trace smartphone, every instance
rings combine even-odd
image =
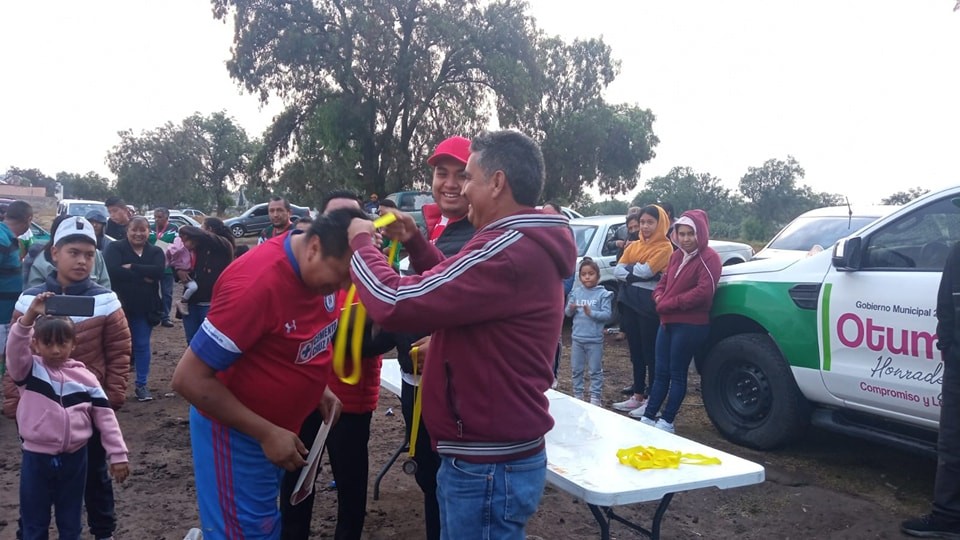
[[[45,311],[47,315],[62,316],[77,316],[90,317],[94,315],[95,299],[91,296],[60,295],[56,295],[49,298],[45,301]]]

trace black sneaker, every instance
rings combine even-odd
[[[174,327],[174,323],[170,320],[166,319],[161,322],[161,326],[169,328]]]
[[[621,394],[626,395],[631,395],[634,393],[634,389],[632,385],[630,386],[625,387],[621,390]]]
[[[932,538],[953,539],[960,540],[960,521],[947,519],[939,517],[931,513],[917,518],[905,521],[901,523],[901,531],[906,534],[915,537]]]

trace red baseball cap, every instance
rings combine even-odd
[[[433,154],[426,162],[432,167],[436,165],[439,160],[445,157],[450,157],[466,165],[468,159],[470,154],[470,140],[460,136],[453,136],[439,143]]]

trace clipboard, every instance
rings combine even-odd
[[[290,505],[297,505],[308,497],[313,493],[316,477],[319,471],[320,457],[328,435],[332,425],[325,421],[321,426],[311,446],[306,460],[306,464],[302,469],[290,499]],[[338,401],[336,413],[341,407]]]

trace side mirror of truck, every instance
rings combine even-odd
[[[861,255],[862,239],[859,237],[848,237],[840,240],[834,247],[832,259],[832,264],[837,270],[844,271],[854,271],[859,269],[861,265]]]

